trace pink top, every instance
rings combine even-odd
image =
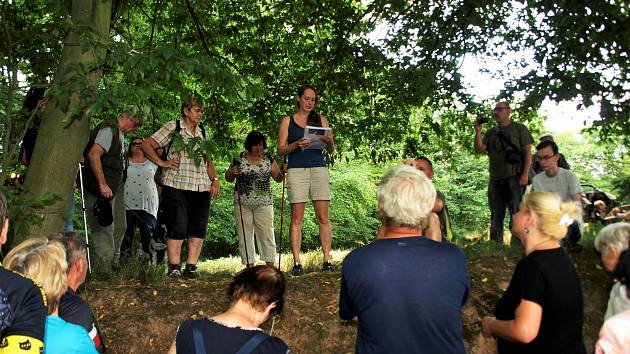
[[[596,344],[595,353],[598,354],[630,354],[630,310],[627,310],[606,320],[600,331],[599,338]]]

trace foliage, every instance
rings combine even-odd
[[[51,193],[32,198],[25,194],[18,184],[18,186],[0,188],[0,192],[4,194],[6,198],[8,209],[8,216],[10,221],[10,225],[8,237],[8,243],[11,244],[11,240],[18,238],[23,238],[28,235],[29,227],[34,224],[41,224],[42,220],[41,216],[36,213],[45,207],[51,204],[59,198]],[[58,214],[54,217],[63,217]]]
[[[564,154],[572,169],[579,176],[581,184],[590,184],[605,192],[611,193],[617,197],[617,204],[630,204],[630,152],[628,148],[602,139],[591,132],[583,132],[579,134],[574,131],[567,131],[554,136],[560,151]]]
[[[503,43],[502,50],[492,49],[498,57],[514,49],[532,52],[535,62],[532,66],[524,61],[516,61],[510,71],[514,72],[516,67],[527,68],[526,75],[515,77],[507,88],[506,95],[512,95],[519,91],[525,93],[524,106],[537,108],[547,96],[556,101],[579,99],[578,108],[591,106],[597,100],[601,106],[600,115],[603,120],[595,122],[595,129],[608,139],[619,140],[626,146],[630,143],[630,127],[629,122],[630,102],[627,93],[630,82],[630,41],[627,34],[627,25],[630,21],[630,4],[626,1],[607,1],[601,0],[585,2],[566,0],[557,1],[541,0],[530,0],[523,2],[511,2],[511,9],[517,16],[512,23],[506,22],[497,41]]]

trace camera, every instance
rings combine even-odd
[[[476,119],[476,123],[479,125],[481,125],[486,123],[490,120],[486,117],[482,116],[478,116]]]

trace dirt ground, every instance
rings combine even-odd
[[[91,281],[83,295],[88,298],[91,306],[96,313],[110,353],[165,353],[174,337],[178,324],[189,317],[198,317],[218,313],[227,308],[226,290],[229,278],[217,280],[204,279],[192,281],[169,280],[162,284],[143,284],[139,281],[120,284]],[[294,353],[353,353],[357,326],[339,320],[337,314],[340,273],[309,273],[301,278],[289,277],[285,308],[282,316],[266,323],[263,327],[266,332],[281,337],[292,349]],[[493,307],[508,284],[516,262],[521,257],[513,252],[481,251],[473,249],[467,252],[471,287],[470,297],[462,313],[465,342],[468,353],[495,353],[495,344],[481,333],[480,317],[492,313]],[[584,296],[584,338],[588,353],[592,350],[601,325],[611,283],[609,278],[599,266],[599,257],[588,244],[583,251],[572,256],[581,277]]]

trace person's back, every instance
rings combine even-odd
[[[97,352],[86,330],[81,326],[67,322],[55,315],[51,315],[46,318],[45,347],[44,354],[96,354]]]
[[[43,348],[45,318],[47,314],[44,295],[42,291],[33,281],[0,266],[0,339],[3,343],[0,347],[0,353],[40,353],[40,349]]]
[[[469,286],[465,255],[453,244],[440,243],[421,237],[410,237],[378,240],[369,245],[354,250],[344,259],[340,300],[340,318],[350,319],[357,315],[359,320],[356,348],[356,353],[464,353],[463,334],[460,311],[467,298]]]
[[[78,325],[84,328],[88,334],[98,352],[101,353],[105,351],[104,344],[100,333],[95,325],[90,308],[87,304],[75,291],[70,288],[69,287],[65,294],[61,297],[59,305],[59,317],[69,323]]]
[[[197,320],[190,320],[184,321],[177,331],[177,354],[195,353],[193,330],[197,329],[201,335],[204,345],[206,354],[217,354],[236,353],[250,340],[256,335],[260,335],[261,341],[251,352],[251,354],[285,354],[289,352],[288,346],[279,338],[266,335],[263,331],[257,328],[248,328],[229,326],[208,318],[204,318]]]

